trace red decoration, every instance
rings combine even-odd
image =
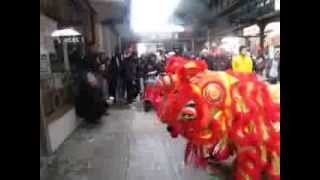
[[[180,135],[184,137],[189,141],[186,147],[185,156],[185,161],[190,162],[203,167],[207,165],[210,158],[219,161],[225,160],[233,154],[237,155],[234,163],[235,169],[234,175],[235,179],[260,179],[262,170],[268,172],[268,176],[273,179],[280,179],[280,173],[279,165],[280,161],[280,105],[272,100],[271,96],[266,83],[259,80],[255,74],[237,73],[231,71],[223,72],[218,72],[208,71],[206,63],[201,60],[194,61],[177,56],[174,56],[167,60],[166,75],[160,79],[154,91],[153,101],[156,107],[157,113],[161,121],[169,125],[169,131],[174,138]]]

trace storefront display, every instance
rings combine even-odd
[[[73,89],[72,82],[70,78],[70,75],[66,74],[56,74],[53,76],[49,77],[45,79],[40,80],[40,86],[42,94],[41,94],[43,102],[44,114],[48,119],[50,121],[52,121],[61,116],[73,106]]]
[[[64,62],[63,50],[59,43],[59,40],[52,36],[52,33],[57,30],[57,23],[53,20],[43,15],[40,15],[40,85],[43,108],[44,115],[48,122],[55,120],[62,116],[73,107],[73,90],[71,75],[68,71],[67,73]]]
[[[274,58],[274,57],[276,50],[274,49],[280,50],[280,22],[274,22],[270,23],[266,26],[265,31],[266,32],[265,43],[264,43],[267,56],[269,60],[275,59]]]
[[[273,22],[266,25],[264,32],[265,37],[264,40],[264,53],[267,59],[273,59],[274,57],[274,48],[276,47],[280,47],[280,22]],[[253,25],[243,29],[243,36],[245,36],[248,40],[248,44],[250,49],[250,53],[254,56],[256,56],[260,55],[261,50],[260,43],[260,30],[258,25]]]
[[[255,57],[259,56],[260,50],[261,52],[260,43],[260,39],[259,35],[260,33],[260,29],[258,25],[256,24],[251,26],[250,26],[243,29],[243,37],[244,35],[247,39],[247,42],[249,47],[249,51],[253,57]]]
[[[231,55],[235,55],[239,53],[239,48],[241,45],[245,45],[245,40],[244,38],[236,37],[226,37],[222,38],[221,42],[219,46],[219,47],[227,52],[233,54]]]

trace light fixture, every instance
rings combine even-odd
[[[275,6],[275,11],[280,11],[280,0],[275,0],[274,3],[275,3],[274,8]]]
[[[54,37],[58,37],[73,36],[77,36],[81,35],[80,33],[72,28],[65,28],[67,29],[54,30],[56,31],[52,32],[51,36]]]

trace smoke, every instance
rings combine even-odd
[[[178,22],[184,25],[192,25],[194,28],[214,26],[226,27],[232,25],[227,17],[216,17],[216,11],[215,13],[216,8],[216,4],[212,1],[200,0],[184,0],[182,1],[181,1],[176,10],[175,15],[176,22]]]

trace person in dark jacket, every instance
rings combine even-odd
[[[156,64],[156,55],[152,54],[150,54],[148,58],[147,59],[147,60],[144,65],[144,77],[148,72],[155,71],[157,67]]]
[[[110,79],[109,84],[109,95],[116,99],[115,101],[119,100],[117,99],[116,98],[117,92],[119,85],[119,80],[121,77],[122,71],[122,67],[121,54],[118,52],[116,52],[114,56],[111,59],[111,61],[109,67],[108,66],[109,70],[108,69]]]
[[[127,98],[127,102],[128,104],[132,103],[133,100],[135,96],[137,90],[135,84],[136,86],[137,69],[138,57],[137,59],[137,54],[134,50],[129,56],[124,59],[124,74],[125,74],[124,78],[126,86]]]
[[[267,64],[266,65],[266,61],[265,58],[261,55],[262,56],[258,56],[254,62],[254,70],[257,74],[262,75],[264,70],[265,69]]]
[[[76,111],[79,116],[83,118],[87,121],[91,123],[97,123],[102,115],[104,114],[106,110],[104,105],[101,88],[96,77],[97,77],[97,63],[95,60],[95,56],[93,53],[89,53],[81,62],[80,69],[80,78],[79,93],[76,99]]]
[[[221,54],[214,56],[214,58],[212,64],[212,70],[217,71],[224,71],[231,68],[231,59],[225,54]]]
[[[279,80],[280,82],[280,54],[273,57],[275,58],[269,61],[267,66],[266,69],[266,74],[268,81],[272,84],[276,84]]]

